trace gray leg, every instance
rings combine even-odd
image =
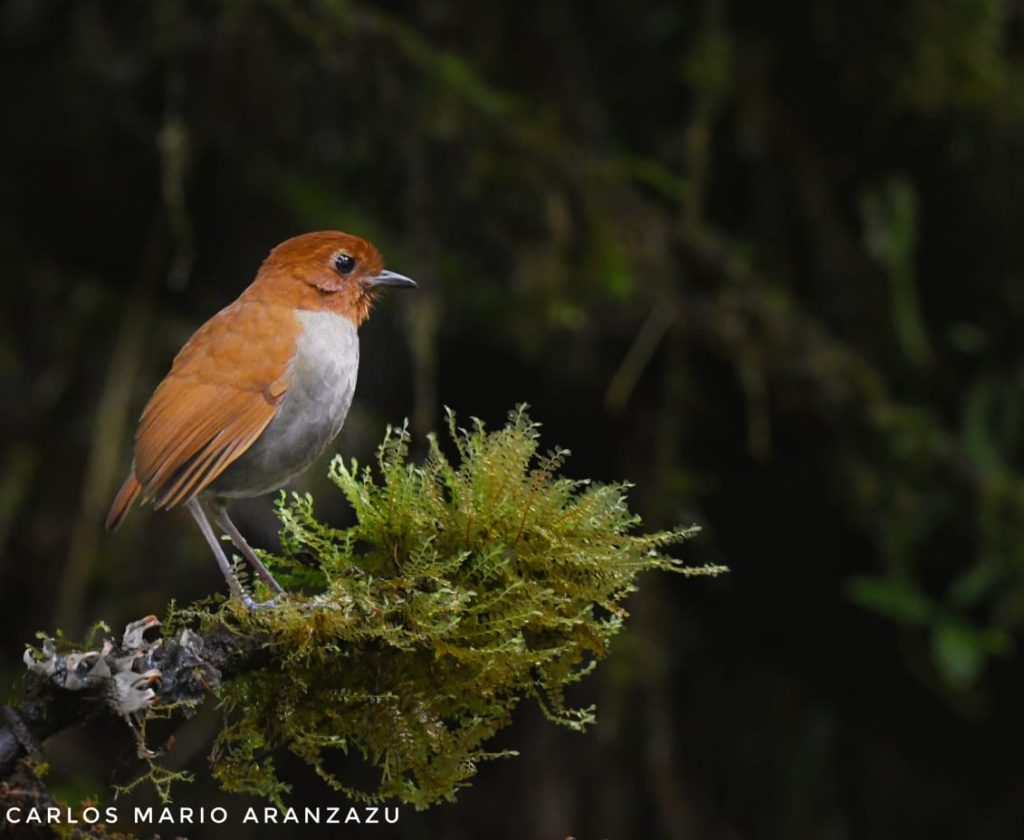
[[[243,591],[241,585],[230,564],[198,500],[193,498],[185,505],[197,523],[203,535],[214,554],[217,563],[228,585],[232,595],[241,599],[250,607],[254,606],[254,602]]]
[[[228,516],[225,503],[219,500],[212,500],[209,505],[216,523],[229,537],[258,575],[278,594],[285,592],[258,557],[234,524]]]

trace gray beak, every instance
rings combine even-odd
[[[415,288],[418,285],[412,279],[403,275],[387,270],[383,270],[374,277],[369,280],[368,284],[371,288],[386,287]]]

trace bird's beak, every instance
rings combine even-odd
[[[369,279],[367,284],[370,288],[387,287],[414,288],[418,285],[410,278],[392,271],[386,270],[382,270],[375,276]]]

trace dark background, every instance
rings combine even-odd
[[[1024,675],[1018,644],[1024,622],[1024,352],[1024,17],[1019,4],[994,0],[743,3],[728,0],[480,3],[8,0],[0,5],[2,319],[0,323],[0,685],[15,685],[24,644],[38,629],[80,635],[99,617],[114,626],[224,587],[188,514],[134,511],[118,534],[102,533],[102,517],[128,465],[134,420],[177,349],[198,325],[241,292],[272,245],[304,230],[340,228],[375,240],[392,268],[417,278],[420,290],[385,300],[363,330],[359,394],[337,449],[366,460],[388,424],[408,416],[417,435],[441,426],[443,405],[496,425],[521,400],[544,425],[544,443],[572,448],[569,475],[636,482],[631,501],[649,528],[696,521],[704,530],[682,553],[692,563],[726,563],[733,572],[715,580],[646,575],[612,655],[573,698],[598,704],[599,724],[584,736],[556,729],[527,707],[498,742],[523,754],[485,766],[456,804],[403,814],[399,828],[364,831],[376,837],[685,838],[1024,837]],[[122,726],[51,740],[51,790],[69,800],[100,796],[141,770]],[[169,761],[195,769],[198,782],[178,790],[176,805],[245,807],[212,787],[204,758],[219,718],[212,707],[182,731]],[[258,545],[274,545],[272,502],[241,505],[237,521]],[[295,486],[317,492],[319,513],[344,523],[347,509],[319,466]],[[283,763],[301,804],[338,802],[307,770]],[[222,836],[221,830],[162,829],[163,835]]]

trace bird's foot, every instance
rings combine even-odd
[[[246,593],[241,596],[243,602],[250,611],[254,611],[267,608],[272,608],[278,606],[282,600],[283,593],[280,593],[265,601],[260,602],[256,601]]]

